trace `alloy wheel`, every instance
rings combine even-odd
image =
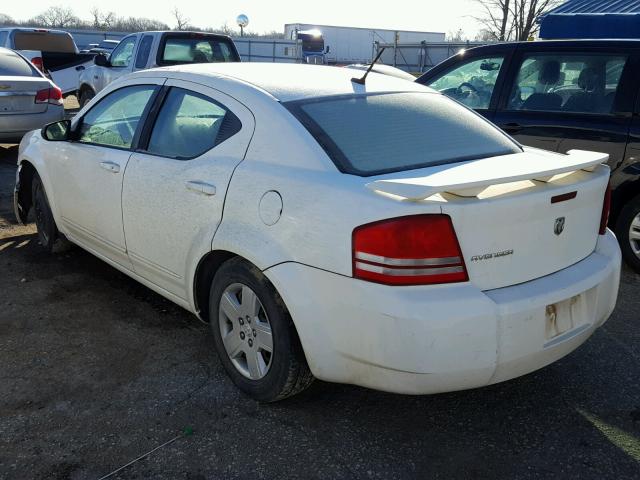
[[[236,369],[244,376],[252,380],[259,380],[267,374],[272,363],[273,349],[272,329],[264,307],[253,290],[244,284],[235,283],[228,286],[224,291],[220,300],[218,320],[223,344],[229,358]]]
[[[636,256],[640,257],[640,212],[634,218],[631,223],[629,231],[629,240],[631,249]]]

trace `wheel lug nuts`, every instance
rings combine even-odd
[[[252,330],[253,337],[256,337],[257,335],[257,333],[255,329]]]
[[[240,332],[240,337],[243,341],[245,338],[245,334],[244,332]]]
[[[250,339],[248,341],[249,346],[252,347],[253,345],[253,341],[254,340]]]
[[[247,322],[250,323],[251,323],[251,317],[247,315],[246,318]]]
[[[240,325],[244,325],[244,321],[243,318],[240,317],[239,320]]]

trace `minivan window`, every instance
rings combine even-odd
[[[8,36],[8,31],[0,31],[0,47],[4,47]]]
[[[167,94],[153,128],[147,151],[153,154],[180,159],[190,159],[201,155],[208,150],[239,131],[241,122],[228,110],[213,100],[197,93],[179,88],[173,87]]]
[[[0,76],[23,76],[34,77],[39,76],[33,67],[27,61],[17,54],[9,50],[0,50]]]
[[[450,70],[426,85],[449,96],[471,108],[478,109],[488,109],[498,76],[505,57],[497,56],[476,59],[469,61]]]
[[[627,60],[627,55],[608,55],[596,54],[588,55],[576,53],[546,54],[541,53],[524,56],[517,77],[509,98],[508,108],[512,110],[524,110],[610,114],[622,73]]]
[[[476,113],[441,95],[434,93],[403,93],[341,96],[291,102],[285,104],[309,131],[323,148],[341,171],[366,176],[520,152],[520,147],[506,135]]]

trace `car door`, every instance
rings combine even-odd
[[[101,67],[101,85],[96,85],[98,91],[105,87],[118,78],[133,71],[134,59],[134,53],[137,41],[137,35],[131,35],[122,39],[112,52],[109,58],[110,67]]]
[[[416,81],[430,87],[466,105],[491,120],[493,116],[500,94],[501,88],[512,55],[512,51],[502,46],[498,49],[492,48],[481,48],[469,50],[450,59],[428,72]]]
[[[548,150],[563,152],[573,149],[594,150],[610,154],[610,164],[613,168],[623,160],[632,113],[634,92],[632,69],[632,55],[629,51],[598,47],[551,45],[541,43],[519,49],[512,63],[512,68],[500,99],[494,122],[523,144]]]
[[[221,219],[226,192],[233,170],[244,157],[254,129],[254,119],[250,111],[231,97],[211,88],[186,81],[169,79],[153,110],[158,112],[149,121],[142,135],[140,149],[131,156],[125,176],[122,195],[124,228],[129,257],[137,274],[181,299],[187,299],[197,261],[210,250],[214,234]]]
[[[162,80],[138,79],[133,83],[125,84],[101,97],[82,117],[75,120],[72,125],[74,140],[67,142],[52,142],[47,163],[53,178],[52,183],[62,229],[71,239],[88,249],[122,265],[130,267],[127,255],[122,222],[121,200],[123,175],[141,128],[141,120],[145,115],[151,101],[159,90]]]

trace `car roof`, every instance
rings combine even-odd
[[[572,39],[570,40],[543,40],[514,42],[492,43],[485,45],[470,47],[466,51],[479,51],[487,49],[491,49],[497,51],[502,50],[506,51],[518,49],[527,49],[531,48],[536,49],[547,47],[551,48],[560,46],[589,48],[590,47],[617,47],[640,48],[640,39]]]
[[[242,84],[249,88],[265,91],[281,102],[293,101],[307,98],[353,94],[418,91],[417,92],[434,91],[421,85],[394,77],[371,72],[367,78],[366,85],[360,85],[350,80],[355,77],[360,78],[365,73],[346,68],[318,65],[271,63],[214,63],[192,64],[160,68],[155,71],[177,72],[205,77],[225,78]]]

